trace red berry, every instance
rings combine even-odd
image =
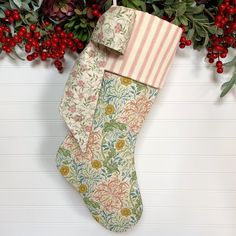
[[[92,13],[93,16],[98,17],[100,13],[99,12],[98,10],[93,10]]]
[[[209,63],[214,63],[214,59],[213,58],[209,58]]]
[[[14,20],[13,16],[9,16],[8,20],[11,24],[12,22],[13,24]]]
[[[6,11],[5,9],[5,14],[7,17],[11,16],[12,12],[11,10],[7,9]]]
[[[225,53],[221,53],[220,56],[222,58],[224,58],[228,55]]]
[[[55,26],[54,29],[56,32],[61,32],[62,30],[63,29],[59,26]]]
[[[222,61],[217,61],[216,64],[217,67],[222,67],[223,64]]]
[[[74,36],[74,34],[72,33],[70,33],[68,34],[69,38],[73,38]]]
[[[223,68],[221,67],[219,68],[217,68],[217,73],[221,74],[222,72],[223,74]]]
[[[34,32],[34,37],[36,38],[40,38],[40,33],[38,32]]]
[[[27,55],[27,59],[28,61],[32,61],[33,60],[33,56],[31,55]]]
[[[181,36],[180,41],[182,43],[186,43],[186,37],[185,36]]]
[[[11,53],[12,49],[8,47],[6,50],[6,53]]]
[[[186,43],[187,46],[189,46],[193,43],[192,42],[191,40],[187,40]]]
[[[15,8],[12,12],[14,13],[12,14],[18,14],[19,16],[19,11],[16,9]]]
[[[78,49],[83,49],[84,47],[84,45],[82,41],[79,41],[77,44]]]
[[[6,27],[5,26],[5,31],[9,33],[10,33],[10,28]]]
[[[37,26],[33,24],[31,25],[30,26],[30,31],[35,31],[37,27],[35,27]]]
[[[26,27],[24,26],[23,25],[20,29],[20,31],[25,32],[26,32]]]
[[[14,20],[18,21],[20,19],[20,15],[18,14],[14,14],[13,17]]]

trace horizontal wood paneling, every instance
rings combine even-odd
[[[135,156],[136,168],[144,205],[143,217],[137,226],[131,231],[123,234],[129,236],[141,236],[145,235],[154,236],[235,236],[236,232],[236,97],[235,89],[223,100],[219,99],[220,85],[230,77],[226,74],[220,78],[214,74],[214,69],[205,63],[203,52],[192,53],[192,48],[184,50],[179,50],[169,73],[166,85],[160,93],[148,117],[138,138]],[[49,63],[45,65],[11,60],[0,55],[0,214],[0,236],[62,236],[66,235],[75,236],[81,235],[86,236],[96,235],[101,236],[111,236],[116,235],[105,230],[93,220],[79,195],[64,179],[57,171],[55,160],[57,150],[68,131],[58,111],[59,103],[64,90],[64,86],[76,57],[68,56],[64,74],[58,74]]]

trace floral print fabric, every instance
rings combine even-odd
[[[92,35],[91,40],[107,47],[122,54],[124,53],[129,41],[132,31],[135,20],[135,11],[131,9],[119,6],[120,7],[112,7],[99,18],[99,19]]]
[[[60,112],[66,122],[68,127],[76,139],[82,151],[83,152],[87,152],[88,140],[91,133],[91,127],[95,109],[97,104],[98,97],[104,72],[108,54],[107,49],[108,48],[121,53],[125,50],[129,40],[135,18],[135,11],[131,9],[123,7],[112,7],[100,17],[96,27],[92,35],[92,40],[83,51],[75,63],[66,84],[63,98],[60,107]]]
[[[65,177],[68,182],[72,184],[81,195],[95,220],[111,231],[121,232],[127,230],[136,224],[140,218],[142,213],[142,201],[138,185],[134,162],[134,150],[137,135],[146,116],[157,94],[157,89],[143,84],[139,82],[107,72],[104,75],[97,105],[94,116],[91,133],[89,137],[89,144],[85,153],[82,152],[73,134],[69,134],[59,149],[57,156],[57,166],[61,174]]]
[[[60,112],[67,124],[70,130],[73,134],[79,144],[82,151],[85,152],[87,147],[89,136],[91,131],[91,127],[94,114],[97,103],[98,95],[101,86],[101,82],[104,72],[104,66],[106,58],[106,54],[104,49],[100,49],[94,44],[90,42],[80,55],[76,61],[71,72],[68,80],[66,84],[65,89],[64,96],[60,105]]]

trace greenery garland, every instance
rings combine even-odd
[[[112,0],[95,0],[91,1],[77,0],[9,0],[6,1],[0,0],[0,53],[4,53],[11,57],[29,61],[38,60],[46,61],[51,60],[60,73],[63,71],[64,55],[67,52],[75,52],[80,53],[88,42],[97,21],[101,14],[107,10],[112,4]],[[183,28],[183,32],[179,46],[181,48],[192,45],[194,49],[198,50],[207,49],[207,58],[209,62],[214,64],[218,73],[223,73],[225,66],[229,66],[234,67],[234,72],[232,78],[227,82],[223,84],[221,96],[224,96],[236,83],[236,57],[223,65],[222,59],[227,57],[229,50],[236,48],[236,0],[147,0],[119,0],[118,4],[150,13],[175,24]]]

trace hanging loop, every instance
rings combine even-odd
[[[117,6],[117,0],[113,0],[113,6]]]

